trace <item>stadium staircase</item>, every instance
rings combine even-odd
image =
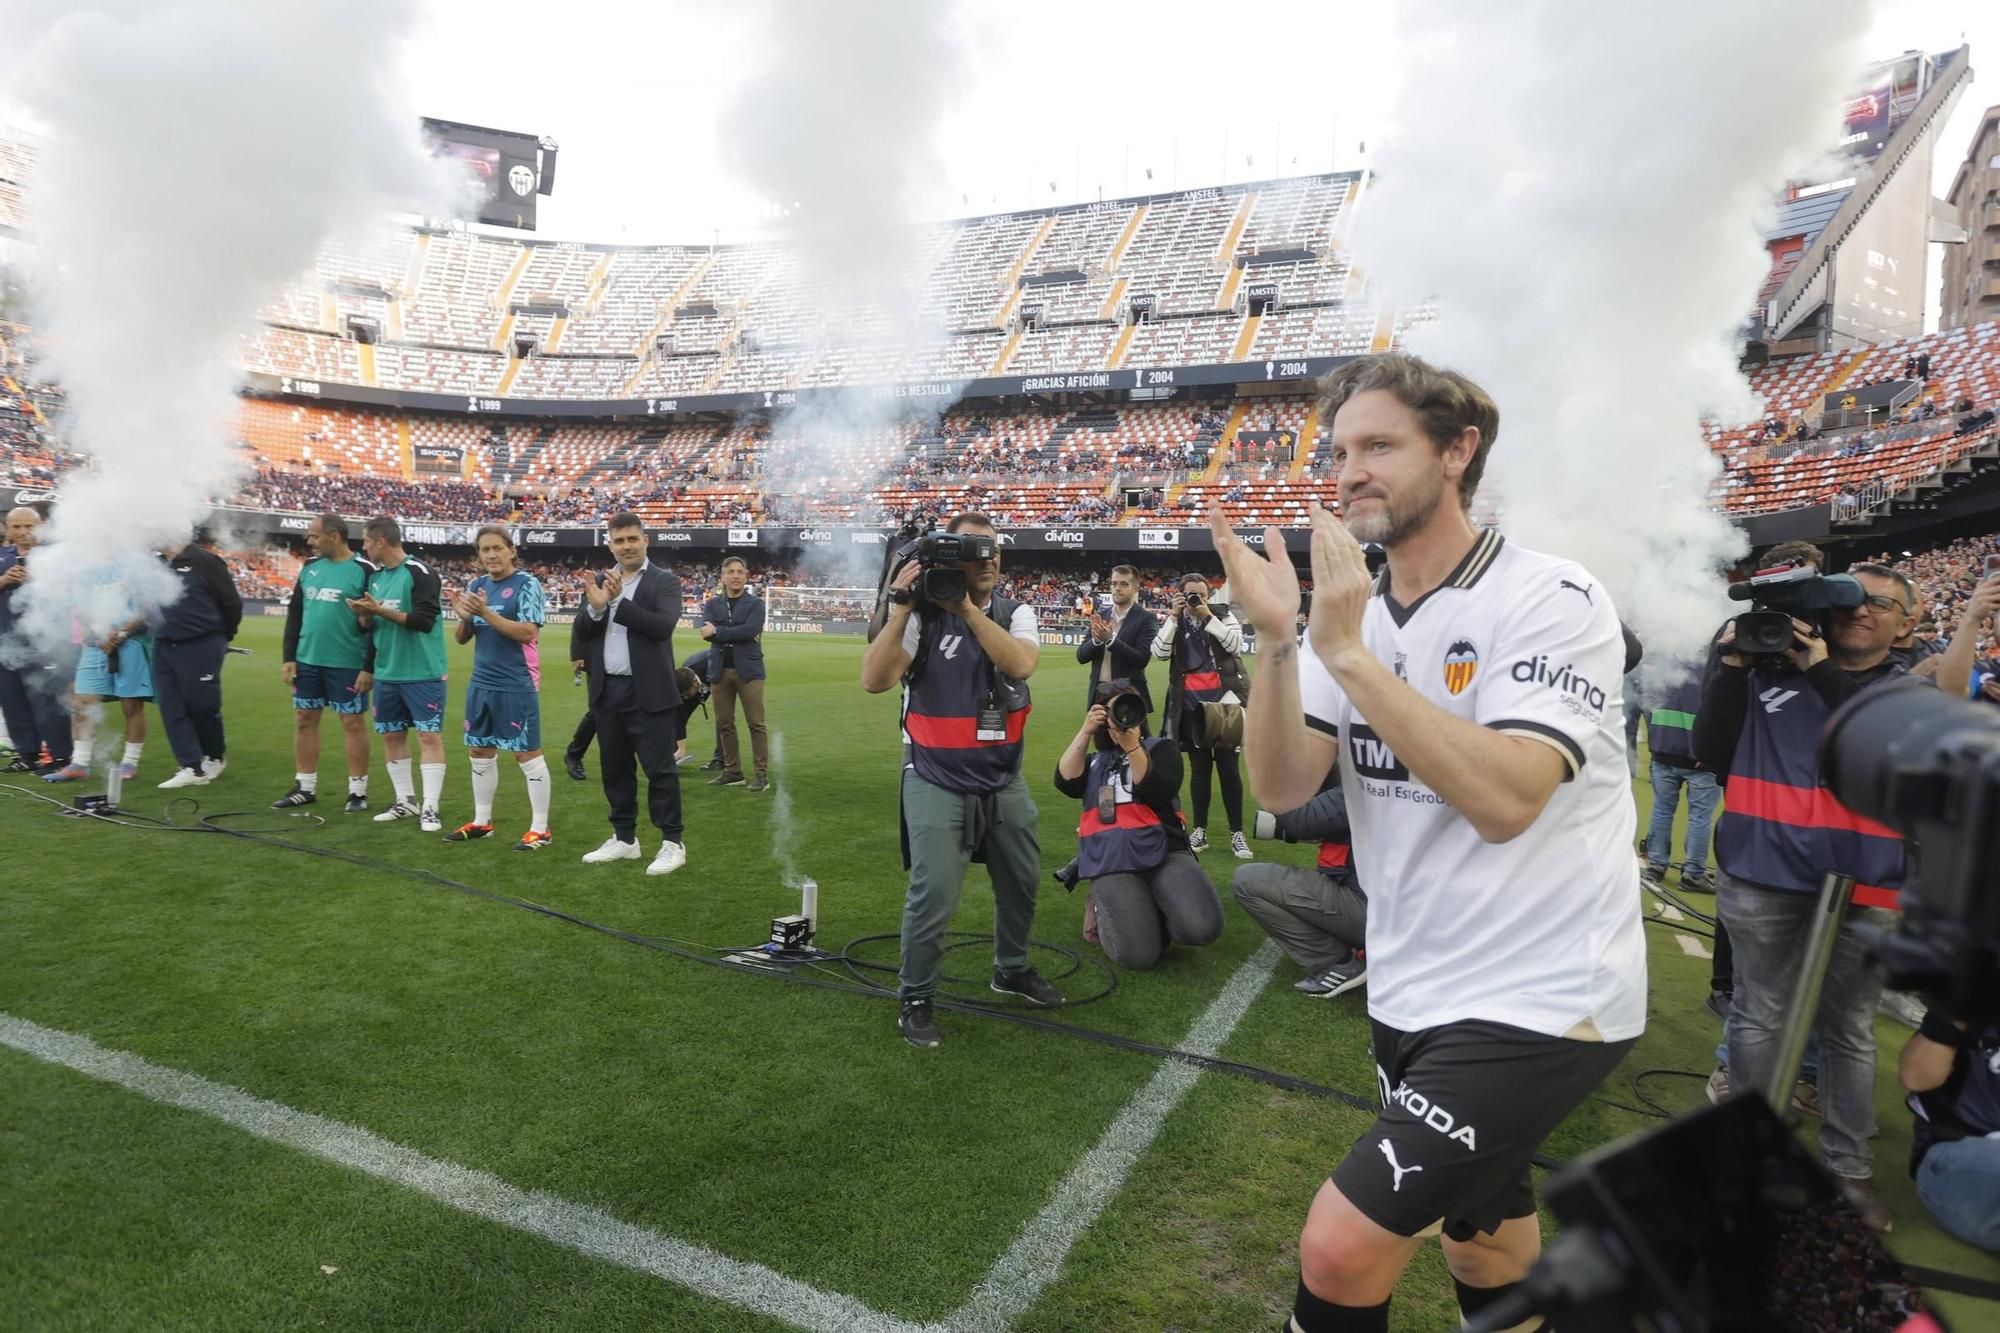
[[[1138,326],[1132,323],[1128,323],[1122,328],[1103,369],[1116,369],[1121,365]],[[1124,280],[1120,278],[1118,286],[1121,290]]]
[[[1018,302],[1020,290],[1019,280],[1033,256],[1056,226],[1056,214],[1049,214],[1026,242],[1003,278],[1001,284],[1005,295],[999,311],[991,322],[994,327],[1002,327],[1013,306]]]
[[[515,460],[513,445],[506,425],[496,423],[489,438],[490,485],[496,490],[504,490],[518,483],[525,470],[525,465]]]
[[[1377,320],[1370,346],[1370,353],[1377,354],[1391,350],[1394,342],[1395,316],[1393,311],[1384,309]]]
[[[1026,331],[1017,327],[1010,335],[987,373],[990,376],[998,376],[1003,374],[1007,365],[1015,353]],[[1010,305],[1013,298],[1009,298]]]
[[[375,348],[372,344],[362,343],[357,346],[361,383],[367,386],[374,387],[379,385],[375,356]]]
[[[408,416],[403,416],[396,419],[396,433],[399,462],[403,479],[411,482],[415,477],[414,454],[411,426]]]
[[[523,358],[510,355],[505,369],[495,391],[497,395],[504,397],[508,395],[523,365]],[[511,328],[512,316],[510,316],[506,327]]]
[[[1248,313],[1244,319],[1244,323],[1232,348],[1229,359],[1233,364],[1247,361],[1250,348],[1253,344],[1262,320],[1262,316]]]
[[[1294,448],[1294,456],[1286,477],[1287,483],[1295,484],[1300,481],[1315,444],[1319,423],[1319,406],[1315,401],[1297,435]]]

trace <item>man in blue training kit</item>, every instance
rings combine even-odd
[[[537,578],[517,566],[515,545],[503,527],[486,525],[476,533],[475,554],[484,570],[456,601],[458,643],[474,643],[474,664],[466,695],[464,739],[471,766],[474,797],[474,818],[444,838],[451,843],[487,838],[494,833],[492,808],[498,784],[498,750],[514,753],[530,794],[531,824],[514,849],[531,852],[549,846],[550,774],[540,743],[538,633],[546,617],[544,592]]]

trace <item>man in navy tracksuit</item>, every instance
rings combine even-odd
[[[192,541],[163,559],[180,586],[179,596],[151,616],[155,648],[153,668],[155,696],[175,759],[182,770],[208,781],[220,775],[225,761],[221,676],[227,645],[239,628],[243,612],[242,599],[223,560]]]

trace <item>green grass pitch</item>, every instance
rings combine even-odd
[[[0,799],[0,1011],[316,1114],[919,1321],[949,1317],[1159,1064],[1158,1059],[967,1015],[941,1014],[944,1046],[920,1053],[897,1039],[893,1003],[711,969],[514,908],[341,862],[210,835],[141,832],[55,817],[35,801]],[[770,1319],[486,1221],[219,1123],[0,1047],[0,1327],[28,1329],[763,1329]],[[1202,1076],[1017,1328],[1043,1330],[1271,1329],[1290,1307],[1298,1227],[1314,1189],[1367,1119],[1347,1106],[1211,1072]],[[298,838],[438,872],[634,932],[718,946],[753,943],[796,904],[773,853],[774,798],[712,787],[684,768],[689,866],[663,881],[634,864],[579,865],[608,831],[599,787],[556,775],[555,847],[533,856],[508,850],[527,816],[522,782],[503,759],[496,840],[453,847],[414,828],[341,815],[337,730],[326,722],[320,828],[296,819]],[[896,837],[896,700],[859,691],[857,641],[773,635],[769,705],[794,819],[789,855],[821,885],[822,946],[897,929],[902,892]],[[1222,1053],[1367,1097],[1374,1086],[1361,993],[1324,1003],[1295,996],[1283,962]],[[230,770],[195,795],[203,812],[260,810],[290,783],[290,709],[278,672],[279,621],[256,620],[226,665]],[[1059,1018],[1151,1042],[1176,1044],[1261,940],[1232,901],[1224,937]],[[1629,1105],[1633,1070],[1709,1070],[1717,1025],[1701,1006],[1709,964],[1651,928],[1652,1026],[1602,1097]],[[1909,1134],[1892,1073],[1905,1028],[1882,1025],[1877,1184],[1899,1220],[1892,1244],[1910,1261],[2000,1280],[2000,1264],[1948,1241],[1923,1220],[1905,1172]],[[1080,712],[1082,669],[1051,647],[1036,678],[1028,763],[1048,870],[1072,854],[1076,814],[1048,779]],[[1451,1284],[1434,1247],[1415,1263],[1394,1304],[1397,1329],[1454,1327]],[[1593,1100],[1547,1146],[1563,1158],[1655,1122]],[[453,648],[446,827],[470,818],[469,770],[455,734],[469,649]],[[165,814],[171,761],[156,716],[130,809]],[[545,741],[557,757],[583,702],[559,665],[544,688]],[[1080,900],[1046,884],[1036,937],[1079,949]],[[990,930],[990,897],[975,870],[955,927]],[[1940,1305],[1963,1328],[1994,1319],[1991,1304],[1946,1296]],[[1694,1105],[1699,1079],[1648,1080],[1668,1105]],[[1258,856],[1309,864],[1312,849],[1256,843]],[[953,955],[959,973],[980,976],[990,956],[978,947]],[[1204,863],[1224,880],[1236,862],[1213,850]],[[388,797],[378,746],[371,799]]]

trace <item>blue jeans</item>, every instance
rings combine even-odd
[[[1696,769],[1676,767],[1656,759],[1650,764],[1654,799],[1645,853],[1649,865],[1665,868],[1671,864],[1673,822],[1683,786],[1687,792],[1688,816],[1684,837],[1684,876],[1706,876],[1712,824],[1723,794],[1713,774]]]
[[[1883,983],[1865,959],[1866,942],[1861,928],[1878,909],[1850,909],[1838,933],[1813,1024],[1820,1046],[1821,1149],[1830,1173],[1846,1179],[1868,1179],[1872,1174],[1871,1136],[1875,1128],[1876,1043],[1874,1021]],[[1784,892],[1749,885],[1719,873],[1717,888],[1719,913],[1730,934],[1734,956],[1735,990],[1726,1032],[1732,1086],[1763,1088],[1770,1078],[1817,903],[1816,895]]]
[[[2000,1252],[2000,1140],[1970,1138],[1932,1145],[1915,1172],[1918,1196],[1939,1226],[1955,1238],[1989,1253]]]

